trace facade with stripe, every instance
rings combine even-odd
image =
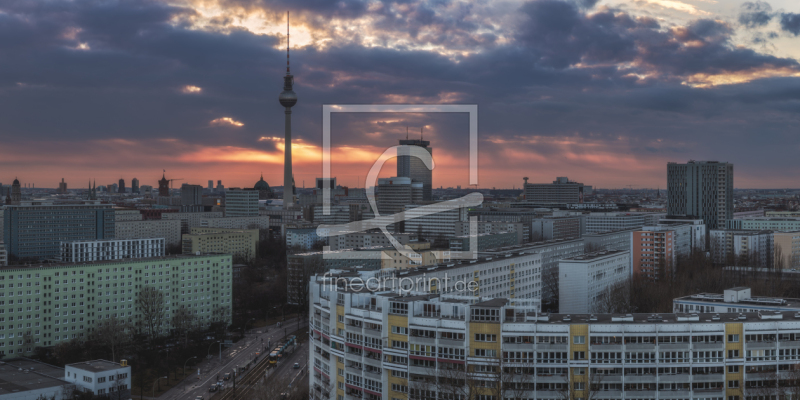
[[[370,292],[367,288],[318,280],[311,282],[309,381],[311,399],[349,400],[362,399],[479,400],[588,399],[753,400],[778,398],[793,393],[799,375],[796,366],[800,361],[800,315],[792,312],[697,314],[570,315],[537,313],[532,303],[525,300],[470,298],[426,294],[402,295],[398,293]]]

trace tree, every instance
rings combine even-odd
[[[158,336],[160,332],[160,326],[165,313],[165,296],[161,291],[152,286],[143,286],[136,297],[136,306],[139,313],[139,330],[145,329],[147,337],[152,339]]]
[[[630,301],[630,279],[625,279],[625,280],[609,286],[603,291],[599,300],[595,303],[591,313],[618,313],[622,314],[626,313],[630,313],[634,311]]]
[[[110,318],[98,323],[96,327],[90,336],[93,341],[101,343],[109,347],[111,351],[112,361],[117,362],[116,356],[118,347],[129,342],[132,328],[130,324],[123,319],[119,319],[116,315],[112,315]]]
[[[176,337],[180,337],[183,336],[184,340],[184,344],[188,344],[188,332],[196,328],[197,327],[197,323],[195,315],[185,307],[181,306],[181,307],[173,311],[171,322],[172,329]]]
[[[559,284],[558,267],[554,267],[547,269],[543,269],[542,276],[543,298],[548,304],[548,308],[556,313],[559,308]]]

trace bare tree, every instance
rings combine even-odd
[[[108,319],[98,322],[96,327],[90,336],[92,340],[104,344],[110,348],[112,356],[112,361],[116,362],[116,351],[118,347],[130,341],[131,327],[129,323],[123,319],[119,319],[115,314]]]
[[[559,283],[558,268],[556,267],[555,267],[542,271],[543,300],[546,300],[549,304],[557,313],[559,302]]]
[[[599,301],[595,303],[591,312],[596,313],[629,313],[634,311],[630,301],[630,279],[625,279],[625,280],[609,286],[602,292]]]
[[[151,339],[158,336],[160,332],[160,326],[165,314],[165,296],[161,291],[152,286],[143,286],[136,297],[136,307],[139,313],[139,329],[145,329],[147,334]]]
[[[182,305],[180,308],[174,310],[172,315],[171,324],[174,334],[178,337],[183,336],[185,345],[188,343],[188,333],[197,327],[197,320],[194,314]]]

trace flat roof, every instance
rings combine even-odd
[[[228,255],[227,253],[201,253],[200,255],[192,254],[181,254],[167,255],[155,257],[135,258],[131,258],[115,260],[91,261],[72,263],[36,263],[29,265],[12,265],[0,267],[0,271],[19,270],[33,269],[38,268],[61,267],[79,267],[86,266],[109,265],[114,265],[137,262],[144,262],[162,260],[175,260],[202,257]]]
[[[561,259],[560,261],[568,261],[587,262],[599,259],[616,256],[625,253],[630,253],[626,250],[606,250],[597,252],[585,254],[573,257]]]
[[[578,323],[595,324],[635,324],[650,323],[671,324],[702,323],[753,322],[779,320],[800,321],[800,313],[793,311],[770,311],[759,313],[674,313],[630,314],[555,314],[539,313],[540,320],[536,323],[557,324],[574,324]],[[687,332],[682,333],[688,336],[699,334],[707,334],[707,332]],[[669,335],[674,335],[678,332],[670,331]],[[656,334],[659,332],[646,332],[646,334]],[[603,335],[601,331],[594,334]],[[529,312],[529,316],[537,314]],[[609,336],[615,333],[609,331]]]
[[[11,394],[32,390],[36,390],[67,385],[71,384],[64,380],[64,369],[30,359],[20,358],[0,361],[0,395]]]
[[[90,361],[68,364],[66,366],[90,372],[95,373],[108,371],[123,368],[127,368],[121,366],[121,364],[114,362],[106,360],[94,360]]]

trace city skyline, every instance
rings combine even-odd
[[[795,147],[796,102],[800,96],[800,7],[789,0],[749,2],[580,0],[537,0],[514,3],[432,3],[417,1],[404,5],[356,2],[330,8],[305,3],[185,2],[171,5],[160,3],[50,3],[34,8],[13,0],[1,6],[6,70],[0,71],[0,105],[5,109],[0,124],[5,139],[0,164],[9,176],[26,176],[23,180],[54,188],[62,176],[75,183],[91,178],[110,183],[123,174],[148,180],[161,168],[194,183],[223,178],[232,186],[245,186],[263,170],[265,180],[279,187],[283,160],[282,110],[274,102],[283,68],[286,10],[292,10],[294,90],[305,99],[294,108],[294,168],[296,184],[321,176],[319,131],[322,103],[444,103],[479,104],[480,187],[519,187],[525,175],[533,182],[547,182],[554,176],[568,176],[596,187],[666,186],[663,167],[668,161],[715,160],[738,165],[736,188],[791,188],[800,168],[792,163]],[[467,185],[466,150],[460,140],[466,123],[461,116],[371,115],[334,117],[334,173],[343,185],[355,187],[379,152],[422,126],[436,151],[433,187]]]

